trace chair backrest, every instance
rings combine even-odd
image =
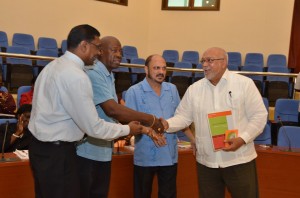
[[[64,54],[67,49],[67,40],[62,40],[61,47],[62,54],[63,52]]]
[[[0,125],[3,124],[4,124],[8,121],[10,123],[17,123],[17,119],[15,118],[0,118]]]
[[[4,47],[7,48],[8,46],[8,40],[6,32],[2,31],[0,31],[0,47]]]
[[[58,52],[58,47],[56,39],[53,38],[41,37],[38,40],[38,49],[44,49],[53,50],[57,52]]]
[[[42,56],[57,57],[58,57],[58,52],[57,50],[43,49],[38,49],[37,52],[37,54],[35,55]],[[52,61],[44,60],[37,60],[36,63],[36,65],[41,66],[45,66],[50,62]]]
[[[138,55],[137,48],[133,46],[128,46],[124,45],[122,49],[123,49],[123,57],[127,58],[125,59],[129,59],[131,60],[133,58],[138,58]]]
[[[174,66],[174,68],[183,68],[192,69],[192,63],[188,62],[176,62]],[[181,76],[192,77],[192,72],[186,72],[174,71],[172,74],[172,76]]]
[[[196,72],[194,75],[195,78],[204,78],[205,77],[203,71],[202,73]],[[200,62],[198,65],[197,63],[196,69],[203,69],[202,65]]]
[[[268,67],[268,72],[283,73],[290,73],[287,67],[274,66],[272,67]],[[287,82],[288,84],[289,80],[289,77],[272,76],[271,76],[267,76],[266,80],[269,81],[278,81]]]
[[[145,59],[141,58],[134,58],[132,59],[131,60],[131,64],[134,64],[145,65]],[[131,72],[134,73],[145,73],[145,72],[144,68],[131,68]]]
[[[256,145],[257,144],[271,144],[272,139],[271,138],[271,129],[269,124],[267,123],[265,126],[264,130],[263,131],[260,135],[256,137],[254,141]]]
[[[245,58],[245,62],[244,66],[250,65],[253,66],[253,65],[263,67],[264,65],[263,54],[259,53],[247,53]]]
[[[197,66],[195,65],[199,64],[199,52],[195,51],[184,51],[182,57],[182,61],[180,62],[189,62],[194,65]]]
[[[241,68],[243,72],[244,71],[248,71],[259,72],[263,72],[263,67],[258,66],[254,65],[246,65]],[[253,75],[246,75],[250,78],[254,80],[261,81],[263,81],[263,76]]]
[[[300,148],[300,127],[296,126],[281,126],[278,133],[277,145],[280,146],[294,148]]]
[[[298,122],[298,112],[299,100],[289,99],[277,99],[275,104],[275,108],[274,119],[277,121],[279,121],[278,117],[279,118],[283,121]]]
[[[30,91],[31,87],[32,86],[22,86],[18,88],[17,93],[17,110],[19,107],[20,101],[22,93],[24,93]]]
[[[20,46],[25,47],[32,51],[35,51],[35,45],[33,36],[29,34],[19,33],[15,33],[13,36],[12,42],[12,46]]]
[[[10,53],[23,54],[30,55],[30,50],[27,48],[20,46],[10,46],[7,48],[7,52]],[[32,67],[32,61],[30,59],[18,58],[8,58],[10,57],[6,58],[6,62],[9,64],[18,64],[31,65]]]
[[[162,55],[166,62],[170,63],[174,63],[179,61],[179,54],[177,50],[164,50],[163,53],[163,55]]]
[[[285,55],[281,54],[270,54],[268,57],[267,62],[267,66],[268,68],[273,67],[287,67],[287,60]]]
[[[232,66],[236,66],[237,68],[242,65],[242,60],[241,53],[239,52],[227,52],[228,56],[228,65]]]

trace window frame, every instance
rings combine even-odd
[[[128,6],[128,0],[119,0],[119,2],[112,0],[95,0],[98,1],[109,3],[120,5],[124,6]]]
[[[216,0],[216,6],[214,7],[194,7],[194,0],[189,0],[189,6],[187,7],[169,7],[168,5],[168,1],[170,0],[162,0],[162,5],[161,9],[163,10],[176,11],[219,11],[220,9],[220,1],[222,0]]]

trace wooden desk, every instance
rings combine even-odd
[[[258,157],[257,160],[257,165],[260,193],[260,197],[265,198],[293,198],[300,197],[300,152],[283,152],[277,147],[267,149],[257,146]],[[0,194],[1,198],[30,198],[34,197],[34,188],[32,176],[28,161],[17,161],[19,162],[0,163]],[[133,198],[133,157],[131,153],[118,155],[113,156],[111,181],[109,197],[112,198]],[[177,180],[177,190],[178,198],[198,198],[198,193],[197,183],[196,164],[195,159],[190,150],[184,150],[179,153],[178,173]],[[155,181],[153,188],[153,198],[157,196],[157,185]],[[14,154],[8,154],[11,156]]]

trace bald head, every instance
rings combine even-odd
[[[204,52],[201,60],[205,76],[213,85],[215,85],[219,82],[227,68],[227,54],[225,50],[221,48],[217,47],[213,47],[208,49]]]
[[[120,41],[116,38],[112,36],[106,36],[101,39],[101,55],[99,56],[99,60],[105,65],[109,72],[111,70],[119,67],[122,57],[122,47]]]

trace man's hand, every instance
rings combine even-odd
[[[143,126],[139,124],[141,123],[137,121],[133,121],[128,124],[130,128],[130,132],[129,135],[137,135],[142,133],[143,127]]]
[[[165,130],[163,129],[165,129],[163,124],[162,123],[160,119],[157,119],[154,115],[153,119],[154,117],[153,124],[151,127],[152,129],[156,131],[156,132],[161,134],[164,133]]]
[[[235,151],[241,147],[241,146],[245,144],[245,141],[240,137],[236,137],[238,138],[234,138],[227,140],[223,141],[229,145],[229,146],[222,149],[224,151]]]
[[[167,121],[163,118],[159,118],[159,119],[163,125],[164,126],[164,130],[167,130],[169,127],[169,125]]]

